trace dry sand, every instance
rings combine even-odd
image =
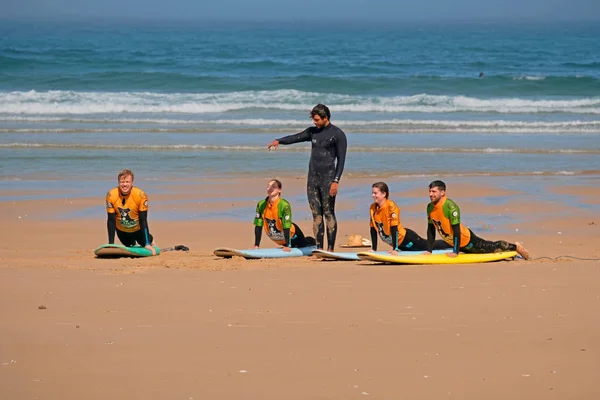
[[[568,259],[505,262],[480,265],[402,267],[353,262],[329,262],[303,258],[288,260],[217,259],[211,252],[217,246],[248,248],[253,242],[251,222],[210,219],[183,221],[152,220],[153,210],[170,207],[159,203],[151,211],[151,229],[161,247],[185,243],[191,252],[166,252],[155,258],[103,260],[93,258],[92,250],[106,241],[105,219],[65,219],[65,210],[79,210],[100,205],[103,199],[87,197],[72,199],[7,201],[2,204],[0,247],[0,399],[350,399],[355,398],[406,399],[599,399],[600,391],[600,262]],[[478,233],[486,239],[522,240],[534,257],[568,255],[600,259],[600,218],[589,210],[490,187],[487,196],[516,196],[505,204],[489,206],[478,201],[482,187],[468,182],[452,188],[464,214],[477,213],[484,226]],[[202,207],[224,188],[216,183],[183,190],[180,198]],[[339,245],[352,233],[368,234],[368,221],[340,221]],[[572,186],[567,194],[591,199],[600,197],[600,188]],[[484,222],[506,211],[514,219],[497,230]],[[234,186],[246,198],[260,182],[245,179]],[[411,216],[402,222],[424,235],[423,220]],[[302,193],[304,180],[283,182],[289,192]],[[310,221],[300,221],[305,233],[310,233]],[[365,184],[359,180],[344,185]],[[393,198],[402,207],[402,197]]]

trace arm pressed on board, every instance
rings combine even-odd
[[[156,251],[150,242],[149,237],[149,232],[147,218],[148,211],[139,211],[139,225],[145,240],[145,248],[151,251],[153,255],[156,255]]]
[[[431,251],[432,253],[435,242],[436,230],[435,226],[432,221],[428,223],[427,234],[427,245],[428,251],[424,254],[431,254]]]
[[[370,232],[372,248],[373,251],[377,251],[377,247],[378,243],[377,244],[378,237],[377,230],[373,227],[371,225],[370,230]]]
[[[445,254],[449,257],[453,258],[457,256],[460,250],[461,231],[460,224],[461,223],[458,223],[451,226],[453,231],[453,251]]]
[[[255,240],[254,245],[254,249],[258,249],[260,245],[262,233],[262,227],[260,226],[255,226],[254,232]]]
[[[105,200],[107,215],[108,244],[114,244],[115,235],[116,231],[116,213],[111,194],[110,190],[106,195]]]
[[[264,223],[262,215],[265,207],[265,205],[269,198],[265,198],[257,203],[256,209],[255,216],[253,223],[255,227],[254,231],[255,237],[254,249],[258,249],[260,245],[262,233],[262,228],[263,230]]]
[[[268,150],[271,150],[271,146],[272,148],[277,149],[279,144],[286,145],[302,142],[309,141],[311,140],[311,135],[310,133],[312,128],[308,128],[303,131],[299,133],[283,137],[272,141],[268,146]]]
[[[115,213],[112,213],[108,212],[107,215],[107,220],[108,240],[108,244],[114,244],[115,235],[116,231],[116,217]]]
[[[292,216],[292,212],[291,205],[285,199],[281,199],[279,204],[278,215],[281,220],[284,236],[285,243],[283,247],[283,251],[287,252],[291,252],[291,238]]]
[[[283,229],[285,244],[282,249],[282,250],[286,252],[290,252],[291,250],[291,243],[290,232],[290,228],[285,228]]]
[[[398,255],[399,250],[398,235],[399,235],[398,230],[398,226],[396,225],[390,227],[392,244],[393,249],[389,253],[393,255]]]

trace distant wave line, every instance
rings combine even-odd
[[[72,144],[50,143],[17,143],[0,144],[0,148],[43,149],[86,149],[109,150],[126,150],[165,151],[196,151],[200,150],[211,151],[260,152],[266,151],[266,146],[230,145],[226,146],[191,144],[176,144],[166,145],[162,144],[150,145],[142,145],[138,144],[132,145]],[[349,152],[388,153],[446,153],[499,154],[503,153],[526,154],[600,154],[600,148],[596,149],[532,149],[520,148],[516,149],[508,148],[485,148],[421,147],[376,147],[354,146],[349,148]],[[279,151],[290,152],[308,152],[308,147],[281,147]]]
[[[418,133],[423,134],[447,134],[456,133],[476,135],[480,133],[485,134],[562,134],[566,135],[583,134],[591,135],[600,134],[600,126],[582,127],[566,127],[546,128],[542,127],[506,128],[499,127],[495,128],[489,127],[439,127],[391,126],[387,127],[376,125],[368,128],[360,127],[353,127],[349,125],[343,128],[348,133],[356,135],[383,134],[398,135]],[[295,133],[303,128],[283,127],[263,128],[253,127],[243,127],[178,128],[81,128],[0,128],[0,133],[9,134],[78,134],[95,133],[118,134],[122,133],[143,134],[167,134],[171,133],[192,134],[207,134],[220,133],[243,134],[278,133]]]

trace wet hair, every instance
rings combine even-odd
[[[282,185],[281,181],[280,181],[277,179],[270,179],[269,182],[274,182],[276,188],[278,189],[282,189]]]
[[[435,187],[439,188],[441,190],[446,191],[446,185],[443,181],[437,180],[435,180],[429,184],[429,189],[431,189]]]
[[[380,192],[385,193],[385,198],[388,199],[389,197],[389,189],[387,184],[383,182],[377,182],[372,185],[372,188],[377,188]]]
[[[323,118],[327,117],[329,120],[331,116],[331,114],[329,109],[326,105],[320,104],[319,104],[312,108],[310,115],[312,119],[316,114],[322,118]]]
[[[134,179],[134,174],[131,170],[127,169],[124,169],[120,171],[118,175],[118,181],[120,181],[122,177],[129,176],[131,176],[132,182]]]

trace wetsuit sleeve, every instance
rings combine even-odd
[[[299,133],[287,136],[277,139],[278,143],[283,145],[287,145],[302,142],[310,141],[311,139],[311,128],[307,128],[307,129]]]
[[[264,210],[263,203],[264,205],[265,200],[261,200],[257,205],[256,210],[254,221],[254,225],[257,227],[261,227],[264,225],[264,221],[262,217],[262,213]]]
[[[108,244],[114,244],[115,235],[116,231],[116,217],[115,213],[108,212],[107,215],[107,220],[108,240]]]
[[[262,233],[262,227],[260,226],[255,226],[254,233],[255,237],[255,241],[254,245],[256,246],[260,246],[261,239]]]
[[[396,227],[396,231],[398,229],[397,228],[400,224],[400,212],[398,207],[393,201],[389,200],[388,199],[387,217],[390,227]]]
[[[110,191],[109,191],[106,196],[106,208],[108,213],[116,213],[115,207],[114,206],[112,197]]]
[[[375,224],[374,223],[374,218],[375,206],[376,208],[375,204],[372,204],[370,207],[369,214],[370,212],[370,227],[375,228],[376,228]]]
[[[281,199],[279,205],[279,216],[281,220],[283,229],[288,229],[288,233],[292,225],[292,215],[290,203],[283,199]],[[285,243],[288,243],[287,239]]]
[[[399,251],[398,236],[398,226],[391,226],[390,228],[391,234],[391,238],[392,240],[393,250]]]
[[[138,211],[141,212],[148,211],[148,198],[145,192],[141,190],[139,194],[140,198],[138,206]]]
[[[432,252],[434,247],[435,242],[436,230],[435,226],[431,221],[428,223],[427,236],[427,250],[428,252]]]
[[[339,130],[336,139],[336,148],[337,162],[335,174],[333,181],[338,183],[341,178],[343,170],[345,165],[345,161],[347,149],[347,140],[346,136],[343,131]]]
[[[460,244],[461,234],[460,223],[458,223],[452,225],[453,235],[453,252],[457,254],[459,253],[460,249]]]
[[[375,251],[377,251],[377,247],[378,241],[377,243],[378,237],[377,230],[373,227],[371,225],[370,232],[372,246],[372,250]]]
[[[291,247],[290,230],[290,228],[284,228],[283,233],[284,231],[284,235],[285,245],[287,247]]]
[[[427,207],[427,218],[428,224],[432,224],[433,223],[430,217],[431,213],[433,210],[433,206],[430,202]]]
[[[149,240],[148,226],[147,217],[147,211],[140,211],[139,214],[139,221],[140,229],[141,229],[144,236],[145,242],[145,246],[151,244]]]
[[[461,220],[460,211],[458,205],[451,200],[447,199],[442,208],[443,208],[444,214],[449,221],[452,226],[457,225],[455,224],[460,224]]]

